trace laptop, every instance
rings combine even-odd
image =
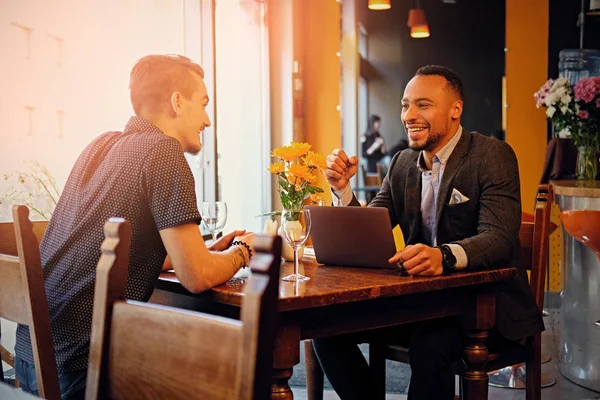
[[[396,249],[389,214],[387,208],[377,207],[343,207],[321,206],[305,206],[311,212],[311,235],[315,256],[318,263],[328,265],[390,269],[404,269],[398,264],[391,264],[387,261],[396,253]]]

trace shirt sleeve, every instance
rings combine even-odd
[[[200,224],[201,218],[196,201],[195,184],[193,175],[183,153],[181,146],[175,139],[167,138],[156,145],[148,156],[144,172],[144,183],[149,207],[157,228],[161,230],[186,223]]]
[[[332,202],[333,206],[348,206],[353,198],[353,194],[352,189],[349,183],[345,188],[340,191],[334,191],[332,188]]]
[[[458,244],[450,243],[452,244],[448,244],[448,245],[456,259],[455,269],[457,270],[461,270],[467,268],[468,264],[468,257],[463,247]]]

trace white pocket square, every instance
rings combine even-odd
[[[449,205],[460,204],[469,201],[469,198],[463,194],[455,188],[454,188],[451,195],[450,202],[449,200]]]

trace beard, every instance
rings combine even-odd
[[[428,151],[432,150],[439,142],[443,136],[443,134],[439,132],[431,132],[427,137],[423,144],[419,144],[415,142],[411,142],[409,138],[409,148],[416,151],[424,151],[422,150]]]
[[[427,128],[430,132],[426,138],[424,144],[419,144],[415,142],[411,142],[409,138],[409,148],[416,151],[429,151],[433,150],[436,146],[443,138],[449,130],[450,128],[447,122],[443,131],[439,130],[437,132],[433,132],[432,129],[431,124],[427,123]]]

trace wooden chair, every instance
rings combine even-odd
[[[46,296],[40,256],[38,239],[45,229],[46,223],[32,223],[29,219],[29,209],[24,206],[13,206],[12,210],[14,223],[2,223],[0,229],[0,317],[10,320],[17,323],[29,326],[31,343],[33,352],[40,397],[46,398],[50,400],[61,399],[60,391]],[[14,367],[14,356],[2,347],[2,361],[6,359],[8,364]],[[12,225],[13,231],[9,231]]]
[[[367,172],[364,165],[361,165],[361,169],[363,181],[363,186],[375,186],[379,187],[382,185],[383,177],[381,167],[378,163],[377,166],[377,173]],[[376,193],[372,192],[365,192],[365,196],[366,204],[370,203],[375,196]]]
[[[15,228],[13,222],[2,222],[0,225],[0,254],[18,256],[17,242],[15,238]],[[31,223],[33,232],[39,244],[48,226],[48,221],[35,221]]]
[[[86,399],[187,399],[196,398],[219,399],[265,399],[270,397],[270,393],[277,300],[278,296],[281,243],[281,237],[255,236],[256,253],[249,264],[253,273],[245,284],[241,318],[237,320],[164,306],[124,300],[131,229],[126,221],[110,220],[105,226],[106,239],[102,245],[102,252],[97,271]]]
[[[15,226],[13,222],[2,222],[0,225],[0,254],[9,255],[18,257],[17,241],[15,235]],[[14,357],[16,356],[2,345],[1,336],[0,339],[0,360],[6,363],[14,369]],[[33,231],[39,244],[48,225],[48,221],[37,221],[31,223],[33,227]],[[0,363],[0,382],[4,378],[2,370],[2,366]],[[17,381],[15,377],[15,386],[19,387],[18,379]]]
[[[366,186],[381,186],[383,179],[381,167],[378,163],[377,168],[377,172],[375,173],[371,172],[367,172],[364,166],[365,165],[361,165],[361,168],[363,180],[363,185]]]
[[[548,185],[540,185],[537,196],[534,218],[534,222],[522,222],[519,234],[522,258],[525,267],[531,271],[530,278],[530,287],[537,305],[541,311],[543,307],[545,278],[548,260],[549,244],[549,234],[551,230],[550,216],[552,199],[552,187]],[[541,332],[525,339],[525,343],[516,345],[500,353],[489,354],[485,370],[489,372],[520,363],[526,363],[526,400],[541,400]],[[381,399],[385,398],[385,359],[408,363],[408,349],[402,346],[377,343],[370,343],[369,349],[370,367],[376,383],[376,392],[372,398]],[[322,399],[323,384],[322,371],[319,366],[311,344],[305,340],[305,357],[307,361],[307,391],[311,400]],[[457,363],[454,369],[457,374],[462,373],[464,368],[461,363]]]

